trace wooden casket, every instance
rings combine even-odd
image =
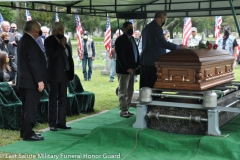
[[[234,57],[232,56],[226,51],[219,49],[180,49],[168,53],[162,56],[155,64],[157,71],[157,80],[153,88],[171,89],[186,90],[204,90],[208,88],[216,86],[230,81],[234,79],[233,66],[234,61]]]

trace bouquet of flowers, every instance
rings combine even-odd
[[[212,45],[212,43],[209,43],[207,40],[206,44],[200,42],[198,46],[198,48],[202,48],[211,49],[211,48],[216,49],[218,48],[218,45],[216,44]]]
[[[210,48],[217,49],[218,48],[218,44],[216,44],[212,45],[208,40],[206,43],[206,44],[202,42],[199,42],[199,45],[194,47],[188,47],[191,48],[199,48],[212,49]]]

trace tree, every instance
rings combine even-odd
[[[181,24],[183,24],[183,18],[168,18],[166,24],[163,28],[165,31],[167,29],[170,33],[170,38],[173,39],[173,35],[174,29],[180,25]]]
[[[4,19],[4,21],[9,21],[10,23],[14,21],[14,12],[12,12],[12,9],[7,7],[0,7],[0,12],[2,15]]]

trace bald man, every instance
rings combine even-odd
[[[22,124],[20,132],[21,137],[25,140],[43,140],[44,138],[38,134],[36,134],[33,130],[35,123],[37,111],[42,91],[47,85],[47,67],[46,60],[40,48],[35,40],[42,34],[39,23],[36,21],[29,21],[25,23],[24,29],[24,33],[25,33],[19,42],[17,50],[18,60],[18,68],[17,85],[18,85],[22,102]]]

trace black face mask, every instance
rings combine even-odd
[[[55,36],[59,39],[63,39],[64,35],[58,34]]]
[[[165,24],[165,20],[162,24],[163,27]]]
[[[9,43],[9,40],[3,40],[4,43],[7,44]]]
[[[128,35],[132,35],[133,33],[133,29],[128,29],[127,32]]]
[[[42,36],[42,32],[41,29],[38,33],[39,36]]]

